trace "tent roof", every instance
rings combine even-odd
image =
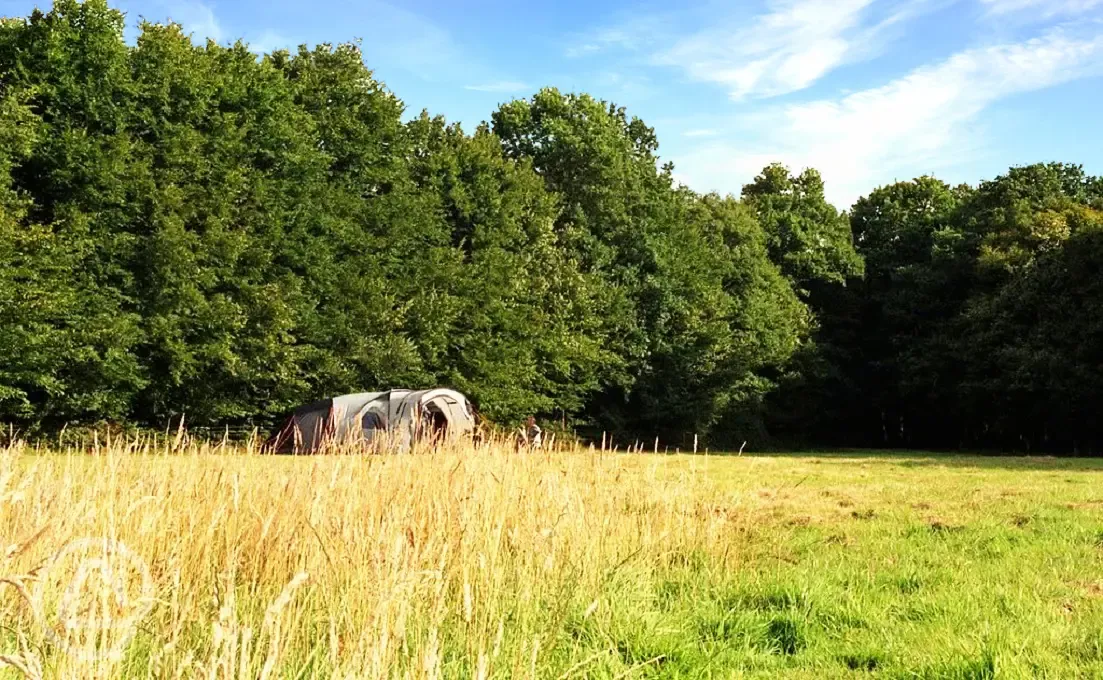
[[[301,416],[307,413],[323,410],[328,410],[331,406],[333,401],[332,397],[302,405],[294,409],[290,414],[294,416]]]
[[[388,394],[388,392],[365,392],[339,396],[335,397],[331,400],[334,410],[349,414],[354,414],[360,411],[370,402],[375,401]]]

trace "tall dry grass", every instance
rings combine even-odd
[[[628,455],[589,450],[519,453],[509,443],[464,444],[406,455],[283,457],[258,455],[254,447],[190,443],[178,436],[165,441],[130,439],[58,451],[13,444],[0,452],[0,664],[19,677],[186,677],[209,678],[329,677],[510,677],[581,676],[606,653],[571,644],[572,632],[650,586],[649,571],[696,551],[725,555],[732,539],[722,516],[700,511],[709,501],[693,464],[674,473],[660,466],[664,457]],[[74,602],[65,582],[80,569],[73,554],[58,558],[60,549],[84,538],[121,542],[148,566],[149,600],[142,600],[140,569],[124,563],[87,576],[82,600]],[[100,633],[66,629],[64,611],[81,621],[119,620],[136,611],[140,618],[133,626]],[[97,566],[119,559],[115,553],[92,556]]]

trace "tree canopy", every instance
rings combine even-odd
[[[1103,445],[1094,415],[1102,407],[1103,181],[1070,164],[1020,166],[980,185],[952,187],[930,176],[877,188],[844,213],[828,203],[818,171],[769,165],[734,197],[697,193],[676,183],[653,128],[609,101],[550,88],[502,105],[472,131],[426,112],[414,116],[369,70],[355,42],[256,55],[244,42],[196,44],[178,25],[142,22],[132,44],[123,39],[124,16],[102,0],[57,0],[51,10],[0,22],[0,420],[29,427],[125,420],[157,426],[184,413],[197,424],[263,423],[301,402],[350,391],[448,385],[471,395],[485,417],[512,424],[531,414],[626,438],[702,436],[715,445],[738,441],[1094,451]]]

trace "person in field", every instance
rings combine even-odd
[[[541,448],[542,444],[542,430],[536,423],[535,416],[530,416],[526,422],[525,427],[519,429],[518,444],[518,450],[527,449],[533,450]]]

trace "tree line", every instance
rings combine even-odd
[[[404,105],[372,75],[355,43],[255,55],[244,43],[195,45],[179,26],[143,23],[133,45],[123,40],[124,16],[101,0],[56,0],[51,11],[0,22],[0,420],[42,430],[73,422],[128,421],[160,426],[184,413],[192,423],[262,423],[311,398],[396,386],[450,386],[468,393],[488,419],[511,424],[530,414],[630,437],[674,440],[695,432],[716,446],[731,442],[1092,450],[1100,445],[1103,357],[1103,181],[1064,163],[1021,167],[975,187],[951,187],[929,176],[880,188],[842,214],[826,201],[820,174],[770,165],[738,197],[696,193],[674,181],[670,164],[661,165],[654,130],[612,103],[550,89],[502,105],[472,132],[426,113],[404,121]]]

